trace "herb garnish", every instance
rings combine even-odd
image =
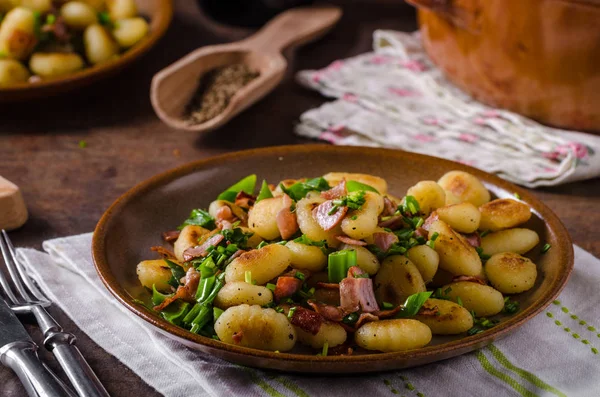
[[[295,201],[298,201],[305,197],[311,191],[325,191],[331,189],[331,188],[327,181],[324,178],[320,177],[301,182],[298,182],[286,188],[283,184],[278,185],[282,191]]]
[[[200,209],[193,209],[190,215],[178,228],[178,230],[182,230],[185,226],[190,225],[195,225],[203,227],[211,230],[217,227],[214,219],[207,211]]]

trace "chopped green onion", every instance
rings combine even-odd
[[[485,236],[491,232],[492,231],[488,229],[488,230],[483,231],[480,235],[481,238],[485,237]]]
[[[506,297],[504,301],[504,306],[503,311],[504,313],[513,314],[517,312],[520,308],[520,306],[519,302],[515,301],[511,301],[509,297]]]
[[[394,307],[394,305],[388,302],[383,302],[382,305],[383,309],[388,310],[393,309]]]
[[[322,352],[321,355],[323,356],[327,356],[328,354],[328,342],[326,341],[323,346]]]
[[[276,287],[276,285],[271,283],[267,283],[266,285],[266,289],[267,288],[272,291],[275,291]]]
[[[328,259],[328,274],[329,282],[334,283],[338,283],[347,277],[348,270],[353,266],[357,266],[356,265],[357,258],[355,250],[342,250],[329,254]]]
[[[551,244],[547,243],[542,247],[541,252],[543,254],[544,254],[551,248]]]
[[[273,197],[273,195],[266,181],[267,180],[263,180],[259,194],[257,197],[256,202],[258,202],[264,199],[271,198]]]
[[[409,214],[415,215],[420,211],[420,207],[418,202],[415,198],[414,196],[408,195],[409,196],[405,196],[402,205],[402,209],[404,213]]]
[[[353,325],[354,324],[358,321],[359,315],[356,311],[345,316],[342,320],[342,322],[349,325]]]
[[[430,247],[431,249],[435,249],[435,240],[439,237],[439,233],[438,232],[434,232],[432,236],[429,241],[426,242],[426,245]]]
[[[260,242],[256,248],[256,249],[260,249],[264,247],[265,246],[269,245],[269,243],[268,242],[263,240],[263,241]]]
[[[218,200],[223,200],[231,202],[234,202],[236,197],[239,192],[243,191],[248,194],[253,194],[256,184],[257,177],[254,173],[244,178],[237,182],[233,185],[228,188],[217,197]]]
[[[348,192],[361,191],[371,191],[379,194],[379,193],[376,189],[371,186],[357,181],[351,180],[350,180],[346,182],[346,188]]]
[[[305,279],[305,275],[303,273],[296,271],[294,275],[294,277],[302,281],[306,280]]]
[[[56,16],[53,14],[48,14],[46,18],[46,24],[51,25],[55,23],[56,21]]]
[[[415,229],[421,227],[423,225],[424,221],[422,217],[418,217],[417,220],[417,221],[415,225]]]
[[[356,220],[357,219],[357,215],[353,215],[350,219],[352,220]]]
[[[210,294],[216,282],[216,276],[213,275],[205,278],[201,278],[201,279],[198,285],[197,291],[195,296],[197,301],[200,302],[206,300]]]
[[[483,252],[483,248],[479,247],[475,247],[475,249],[481,259],[482,260],[484,261],[489,259],[491,256]]]
[[[84,140],[80,140],[78,144],[79,147],[82,148],[86,148],[88,145],[86,141]]]
[[[249,284],[252,284],[252,275],[251,271],[245,271],[245,282]]]
[[[463,307],[461,306],[464,306],[462,301],[460,297],[457,296],[457,302],[456,302],[459,306]]]
[[[215,322],[216,322],[219,317],[223,314],[224,311],[221,309],[217,307],[213,307],[213,318]]]
[[[282,307],[278,306],[277,306],[274,308],[277,313],[283,313],[284,311],[284,309]]]
[[[99,23],[106,26],[112,26],[112,20],[108,12],[101,12],[97,15]]]
[[[296,310],[297,310],[297,307],[291,307],[289,311],[287,317],[290,319],[292,319],[294,315]]]
[[[519,193],[515,192],[513,194],[516,199],[521,200],[521,197]]]

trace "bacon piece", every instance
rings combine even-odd
[[[380,221],[378,224],[379,227],[393,229],[397,229],[405,226],[404,220],[403,220],[402,216],[397,215],[399,216],[392,216],[391,218],[384,220]]]
[[[241,330],[232,334],[232,339],[236,344],[240,344],[242,340],[243,336],[243,330]]]
[[[422,227],[418,227],[415,231],[415,236],[420,237],[427,239],[428,237],[428,231]]]
[[[161,246],[153,246],[149,249],[152,249],[150,250],[156,252],[159,254],[164,258],[172,260],[177,260],[175,254],[166,248]]]
[[[215,214],[215,218],[217,221],[221,221],[225,220],[232,221],[234,217],[234,215],[231,209],[228,205],[223,205],[222,207],[218,208],[218,209]]]
[[[333,200],[328,200],[313,209],[312,215],[313,217],[321,227],[323,230],[328,231],[334,228],[340,223],[348,211],[348,207],[344,206],[338,207],[336,212],[330,215],[329,216],[329,212],[334,208]]]
[[[335,322],[341,322],[344,316],[344,312],[338,307],[321,303],[314,300],[308,300],[307,304],[323,317],[327,320]]]
[[[339,198],[347,195],[346,183],[345,179],[342,179],[337,185],[329,190],[321,192],[320,196],[326,199],[327,200],[331,200]]]
[[[274,293],[275,300],[278,301],[284,298],[291,296],[299,290],[302,285],[302,281],[298,278],[287,276],[280,276],[277,280],[276,287]]]
[[[176,231],[170,231],[164,232],[162,233],[162,237],[165,242],[173,242],[177,240],[179,238],[180,232],[179,230],[174,230]]]
[[[402,310],[402,307],[403,306],[399,305],[393,309],[376,311],[376,312],[372,313],[380,318],[380,319],[385,318],[393,317],[396,314]]]
[[[246,251],[239,249],[227,259],[230,261],[238,257]]]
[[[399,240],[395,234],[387,232],[377,232],[373,234],[374,242],[377,247],[384,252],[387,252],[393,244],[398,242]]]
[[[359,240],[353,239],[347,236],[341,235],[336,235],[335,237],[337,240],[342,242],[346,244],[360,246],[366,246],[367,244],[366,242]]]
[[[384,197],[384,209],[382,213],[381,212],[381,216],[391,216],[395,213],[398,208],[398,206],[394,201],[387,197]]]
[[[348,344],[345,343],[328,349],[328,356],[341,356],[352,355],[353,351],[352,347]]]
[[[293,203],[292,199],[286,194],[284,194],[282,200],[283,208],[277,213],[276,217],[276,221],[278,229],[281,235],[282,239],[287,240],[295,234],[299,227],[297,221],[296,215],[291,211],[291,207]]]
[[[235,200],[235,204],[242,208],[248,209],[252,206],[253,206],[256,200],[256,197],[247,193],[243,191],[240,191],[236,196]]]
[[[317,282],[317,287],[328,289],[330,289],[339,290],[340,286],[338,283],[331,283]]]
[[[452,282],[458,282],[462,281],[473,282],[483,285],[486,285],[486,282],[482,279],[476,276],[472,276],[460,275],[461,276],[457,276],[453,277]]]
[[[433,211],[435,212],[432,212],[424,222],[424,223],[422,226],[422,228],[428,232],[432,223],[433,223],[439,219],[437,212]]]
[[[183,253],[183,257],[185,261],[189,261],[195,258],[199,257],[203,257],[207,255],[207,251],[210,246],[217,246],[225,237],[221,234],[215,234],[204,241],[201,245],[193,247],[187,248]]]
[[[290,320],[291,324],[297,326],[303,330],[312,334],[315,335],[318,333],[322,323],[323,323],[323,317],[319,314],[311,310],[296,306],[293,314]]]
[[[354,325],[355,330],[356,329],[360,328],[360,326],[367,322],[378,321],[379,317],[373,314],[369,313],[361,313],[358,320],[357,321]]]
[[[154,307],[153,309],[156,311],[160,311],[162,310],[178,299],[181,299],[187,302],[196,302],[193,294],[191,295],[188,290],[185,286],[179,286],[176,291],[174,295],[165,299],[161,304]]]
[[[477,232],[473,232],[475,233],[467,234],[461,234],[469,244],[473,247],[480,247],[481,243],[481,239],[479,233]]]
[[[342,310],[349,313],[361,310],[367,313],[378,311],[379,307],[375,298],[372,279],[368,278],[356,278],[353,276],[364,273],[358,266],[352,266],[348,272],[348,277],[344,278],[340,283],[340,298]]]
[[[438,306],[430,307],[428,307],[422,306],[419,311],[418,314],[419,315],[430,317],[438,316],[439,314],[439,310]]]
[[[190,266],[186,273],[184,282],[184,286],[187,290],[188,294],[193,297],[196,293],[199,284],[200,278],[200,273],[193,267],[195,266]]]

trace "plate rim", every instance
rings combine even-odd
[[[467,165],[436,157],[394,149],[353,146],[335,146],[324,144],[271,146],[231,152],[190,162],[155,175],[135,185],[114,201],[101,217],[93,233],[92,246],[92,258],[97,272],[104,285],[120,303],[136,315],[162,332],[207,348],[282,362],[303,362],[323,364],[353,364],[384,360],[388,362],[415,359],[422,359],[442,353],[450,353],[450,358],[485,346],[517,329],[548,307],[558,296],[567,284],[574,267],[574,257],[573,244],[566,228],[555,213],[540,200],[526,190],[494,175]],[[499,188],[517,193],[536,213],[561,244],[559,254],[565,265],[565,272],[556,279],[550,287],[549,292],[529,307],[495,326],[492,330],[440,344],[402,352],[375,353],[345,356],[321,356],[286,353],[278,353],[228,344],[196,334],[174,325],[157,316],[144,307],[134,303],[132,298],[113,275],[103,253],[106,231],[112,215],[134,198],[148,190],[201,170],[208,169],[232,159],[250,158],[254,156],[267,154],[282,156],[291,153],[300,153],[308,151],[322,153],[335,151],[358,155],[365,152],[384,153],[388,156],[400,156],[410,158],[424,158],[428,161],[434,161],[447,166],[449,170],[454,169],[466,171]]]

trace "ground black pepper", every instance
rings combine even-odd
[[[198,90],[188,106],[188,121],[192,124],[198,124],[203,123],[219,115],[228,105],[231,99],[240,89],[251,81],[259,76],[259,73],[252,70],[246,64],[241,63],[224,66],[214,69],[201,76]]]

